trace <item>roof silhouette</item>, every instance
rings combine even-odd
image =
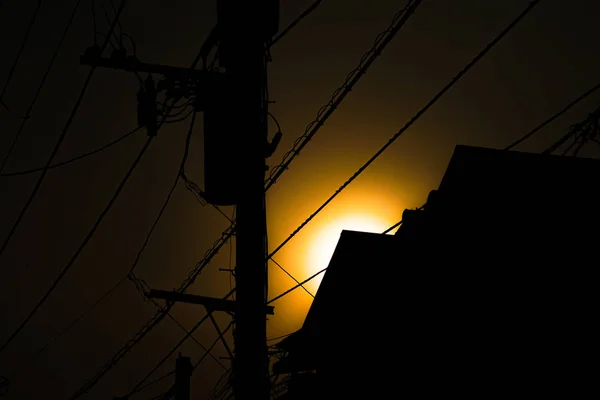
[[[302,328],[278,344],[288,354],[275,367],[278,372],[312,370],[325,377],[319,390],[324,397],[338,393],[345,380],[355,380],[358,386],[348,389],[348,395],[362,385],[372,389],[377,381],[395,376],[409,389],[434,394],[456,389],[463,393],[491,388],[508,393],[526,384],[527,390],[573,393],[583,387],[573,383],[586,374],[582,361],[589,345],[594,286],[595,247],[598,235],[593,231],[600,221],[598,206],[600,197],[595,178],[600,176],[600,161],[463,146],[457,146],[438,189],[431,192],[426,205],[421,210],[405,210],[402,225],[394,236],[344,230]]]

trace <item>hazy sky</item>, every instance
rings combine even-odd
[[[381,231],[399,220],[404,209],[420,206],[438,184],[456,144],[503,148],[598,82],[597,17],[600,3],[589,0],[544,0],[466,76],[274,258],[301,281],[326,265],[326,260],[315,256],[315,242],[334,244],[341,228]],[[272,250],[345,181],[525,7],[528,1],[426,0],[339,108],[267,195],[269,243]],[[163,128],[107,218],[47,303],[0,357],[0,374],[13,378],[7,399],[65,398],[76,392],[157,310],[144,300],[129,281],[33,362],[32,354],[67,326],[127,273],[167,194],[178,169],[188,125],[187,121]],[[91,228],[146,139],[142,131],[106,151],[48,173],[41,189],[0,262],[0,342],[4,342],[45,292]],[[282,125],[283,140],[268,165],[275,165],[371,46],[377,34],[387,28],[394,14],[406,4],[404,0],[328,0],[273,48],[269,82],[270,98],[277,102],[269,108]],[[79,57],[93,41],[91,2],[85,0],[4,173],[43,166],[64,125],[89,69],[79,64]],[[229,223],[211,207],[201,205],[181,184],[157,228],[135,272],[153,288],[176,289]],[[188,66],[215,22],[215,0],[129,0],[122,19],[123,30],[135,39],[139,59],[148,62]],[[56,161],[62,161],[105,144],[136,127],[136,77],[130,73],[98,69]],[[39,19],[3,100],[19,113],[26,111],[58,42],[75,0],[43,1]],[[172,321],[165,320],[91,390],[88,399],[105,399],[128,392],[184,334]],[[3,55],[0,65],[0,83],[4,82],[36,2],[7,0],[0,2],[0,37]],[[38,174],[1,178],[0,238],[4,239],[37,180]],[[276,303],[268,326],[269,338],[292,332],[301,325],[312,298],[299,289]],[[600,94],[585,101],[518,149],[541,152],[596,107]],[[235,252],[227,244],[189,292],[220,297],[230,288],[230,276],[217,269],[230,267]],[[205,399],[223,369],[208,358],[193,375],[193,398]],[[186,173],[203,187],[202,124],[197,122]],[[0,108],[0,156],[4,156],[21,122]],[[172,314],[188,328],[204,315],[201,306],[177,305]],[[287,0],[281,4],[281,26],[288,25],[312,0]],[[270,294],[274,297],[295,283],[271,264]],[[206,322],[195,337],[207,347],[216,337],[215,328]],[[199,345],[189,340],[180,350],[195,361],[204,353]],[[172,384],[171,379],[148,390],[148,398]],[[107,30],[106,19],[98,6],[98,31]],[[154,377],[174,369],[172,358]],[[364,266],[375,273],[390,276],[378,266]],[[230,322],[225,315],[218,316],[222,329]],[[217,345],[215,356],[226,356],[223,346]],[[583,155],[599,155],[592,146]],[[317,281],[307,287],[315,293]]]

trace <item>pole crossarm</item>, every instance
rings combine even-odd
[[[175,291],[169,291],[152,289],[144,295],[149,298],[165,300],[169,302],[179,302],[191,304],[197,304],[205,306],[208,311],[222,311],[230,313],[235,313],[238,307],[238,303],[234,300],[230,300],[190,294],[182,293]],[[274,307],[265,305],[265,312],[269,315],[274,315]]]

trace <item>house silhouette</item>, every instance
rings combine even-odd
[[[347,397],[374,398],[394,397],[423,398],[450,394],[466,398],[549,395],[575,399],[592,390],[592,339],[596,337],[595,313],[597,254],[600,220],[600,160],[545,155],[457,145],[438,189],[431,192],[423,208],[403,212],[403,224],[393,236],[344,230],[301,329],[277,344],[284,356],[273,366],[274,373],[289,375],[282,399],[327,399]]]

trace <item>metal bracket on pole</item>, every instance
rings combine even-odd
[[[181,96],[187,98],[192,96],[196,96],[196,102],[195,107],[197,111],[203,111],[206,104],[227,78],[227,73],[208,70],[201,70],[157,64],[145,63],[133,56],[115,58],[103,57],[90,50],[80,57],[80,63],[86,65],[133,72],[141,72],[160,75],[165,78],[158,83],[157,90],[166,92],[167,97],[172,97]]]

